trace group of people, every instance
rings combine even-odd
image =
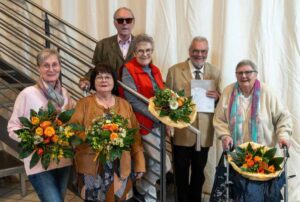
[[[89,127],[93,119],[113,111],[128,119],[130,127],[136,128],[140,126],[140,130],[134,135],[134,142],[130,152],[123,152],[119,168],[119,173],[114,173],[112,182],[107,191],[103,192],[102,186],[103,181],[100,174],[103,170],[103,165],[96,164],[89,156],[94,151],[85,143],[76,147],[75,163],[77,168],[81,168],[77,175],[78,192],[85,201],[115,201],[114,196],[119,190],[123,190],[119,198],[123,202],[133,183],[131,176],[135,176],[134,193],[140,201],[155,201],[156,195],[155,183],[159,179],[160,171],[160,152],[150,145],[160,146],[160,139],[159,122],[148,110],[146,104],[124,89],[117,89],[117,79],[144,96],[149,98],[155,95],[155,90],[167,87],[175,91],[184,89],[187,97],[191,95],[191,80],[213,80],[217,90],[207,91],[206,96],[215,99],[215,113],[208,113],[198,112],[197,117],[193,124],[201,132],[200,139],[196,138],[195,134],[187,129],[174,129],[173,156],[174,173],[178,202],[201,201],[202,188],[205,180],[204,169],[207,161],[209,148],[213,143],[214,132],[222,142],[224,149],[248,141],[252,141],[271,146],[276,144],[289,146],[289,138],[292,133],[292,119],[287,109],[270,89],[257,79],[258,70],[255,64],[249,60],[242,60],[236,67],[236,73],[237,82],[226,87],[223,92],[218,88],[220,80],[220,70],[206,61],[209,50],[208,40],[204,37],[194,37],[190,45],[188,59],[169,68],[165,83],[162,77],[159,68],[152,63],[152,54],[154,50],[153,38],[145,34],[133,36],[132,31],[135,21],[134,14],[130,9],[123,7],[116,10],[114,14],[114,24],[117,30],[117,34],[111,37],[103,39],[97,43],[92,61],[95,66],[80,82],[80,88],[95,90],[92,94],[79,100],[76,105],[75,112],[70,121]],[[29,117],[31,109],[37,110],[41,107],[46,107],[48,100],[52,101],[58,110],[65,110],[74,107],[67,91],[62,86],[59,79],[61,68],[60,57],[55,50],[46,49],[41,51],[37,57],[37,64],[40,74],[40,78],[36,85],[24,89],[18,96],[15,103],[13,112],[8,124],[9,135],[17,141],[21,141],[14,131],[21,128],[19,117]],[[71,159],[62,159],[58,165],[51,163],[48,170],[44,170],[40,163],[30,169],[30,156],[24,159],[26,172],[41,201],[60,202],[64,200],[69,175],[72,163]],[[166,157],[166,171],[171,169],[170,157]],[[198,140],[202,146],[200,152],[194,148]],[[171,128],[167,127],[166,133],[170,134]],[[147,151],[147,159],[142,152]],[[81,138],[85,139],[86,135],[82,133]],[[146,180],[140,178],[144,176]]]

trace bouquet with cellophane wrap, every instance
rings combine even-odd
[[[243,176],[249,179],[259,181],[266,181],[279,176],[282,169],[281,164],[283,161],[283,157],[277,157],[275,156],[277,148],[270,148],[266,146],[257,143],[251,142],[240,144],[233,152],[229,152],[228,159],[229,162],[235,170]]]
[[[180,128],[184,128],[188,126],[193,123],[197,115],[196,106],[192,101],[192,97],[184,97],[184,91],[175,92],[167,88],[163,90],[156,90],[155,97],[149,98],[149,104],[148,108],[151,113],[158,119],[165,124],[172,127]]]
[[[23,126],[21,129],[14,131],[18,136],[21,140],[19,146],[23,149],[20,153],[20,158],[22,159],[32,155],[30,162],[30,168],[33,168],[41,159],[41,163],[44,169],[47,169],[51,161],[59,163],[61,158],[68,158],[72,159],[74,155],[73,146],[77,145],[81,143],[81,139],[75,134],[79,132],[84,131],[84,127],[78,124],[67,123],[70,119],[73,113],[74,113],[74,109],[65,111],[58,113],[55,108],[53,104],[49,101],[46,109],[40,108],[38,112],[31,109],[30,112],[30,118],[23,117],[19,117],[20,122]]]

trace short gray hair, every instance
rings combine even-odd
[[[55,55],[57,58],[60,65],[61,63],[61,59],[57,50],[53,49],[50,49],[46,48],[42,50],[38,53],[38,54],[36,58],[37,64],[39,66],[41,66],[46,59],[50,56]]]
[[[113,18],[116,19],[116,16],[118,12],[122,10],[126,10],[131,13],[131,14],[134,19],[134,15],[132,11],[132,10],[126,7],[120,7],[122,8],[118,8],[114,13]]]
[[[208,46],[208,41],[206,37],[201,36],[197,36],[195,37],[194,37],[189,47],[189,50],[193,49],[192,48],[193,43],[197,41],[200,42],[206,42]]]
[[[151,44],[153,50],[154,48],[154,41],[152,37],[146,34],[138,34],[140,35],[135,36],[133,40],[133,43],[134,51],[138,50],[137,49],[138,44],[142,42],[147,42]]]
[[[258,70],[256,64],[250,60],[246,59],[242,60],[238,63],[236,67],[236,72],[238,68],[244,66],[248,65],[251,66],[254,71],[258,72]]]

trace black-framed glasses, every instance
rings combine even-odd
[[[193,55],[197,55],[195,54],[199,55],[201,53],[203,55],[207,54],[208,52],[208,50],[206,49],[201,50],[197,49],[193,49],[192,52]]]
[[[117,18],[114,20],[116,20],[118,24],[124,24],[124,22],[127,24],[131,24],[133,22],[134,18]]]
[[[248,71],[244,71],[234,72],[239,76],[241,76],[245,74],[247,76],[249,76],[253,73],[258,71],[252,70]]]

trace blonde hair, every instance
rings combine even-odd
[[[41,50],[38,54],[36,58],[37,66],[41,66],[46,59],[50,56],[55,55],[57,58],[60,65],[61,63],[61,59],[57,50],[53,49],[49,49],[48,48]]]

